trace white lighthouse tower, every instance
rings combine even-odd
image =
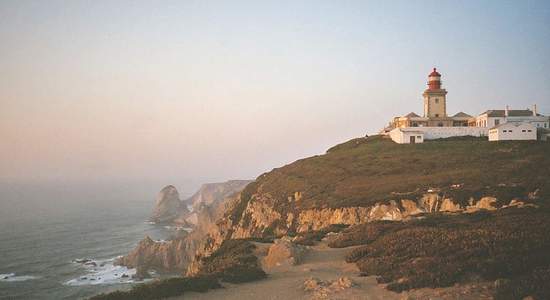
[[[447,118],[446,107],[446,97],[447,91],[441,88],[441,75],[436,68],[433,68],[433,71],[429,74],[428,79],[428,89],[425,90],[423,94],[424,102],[424,117],[435,119],[440,118]]]

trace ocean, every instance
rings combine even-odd
[[[169,228],[147,223],[147,218],[151,212],[156,194],[163,186],[151,184],[122,184],[106,183],[84,184],[46,184],[0,183],[0,299],[85,299],[98,293],[130,288],[135,282],[130,276],[136,271],[113,265],[113,259],[129,252],[146,234],[155,239],[167,239],[172,232]]]

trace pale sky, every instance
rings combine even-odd
[[[462,111],[475,115],[487,109],[503,109],[506,104],[522,110],[537,103],[540,112],[550,114],[550,1],[162,1],[41,1],[0,0],[0,181],[151,180],[175,183],[187,180],[214,181],[236,178],[250,178],[300,158],[322,153],[332,145],[380,130],[393,116],[422,111],[422,95],[430,69],[437,66],[448,93],[448,114]]]

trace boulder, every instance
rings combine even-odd
[[[335,280],[331,281],[323,281],[317,278],[310,277],[304,281],[303,286],[305,292],[313,293],[313,299],[328,299],[333,298],[330,296],[334,294],[353,287],[354,283],[347,277],[341,277]]]
[[[296,265],[301,263],[303,256],[307,249],[304,246],[295,244],[285,238],[281,239],[275,240],[274,244],[270,246],[267,255],[263,261],[263,266],[268,269],[271,268],[284,265]]]

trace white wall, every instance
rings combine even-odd
[[[412,128],[401,128],[402,131],[407,132],[408,130],[413,131],[421,131],[424,135],[424,139],[428,140],[460,136],[472,136],[479,137],[487,135],[488,129],[484,127],[416,127]]]
[[[526,116],[524,117],[507,117],[507,121],[510,122],[519,122],[530,123],[534,125],[535,127],[544,128],[549,128],[549,122],[548,117],[534,116]]]
[[[487,136],[488,130],[486,127],[408,127],[406,128],[397,128],[392,130],[389,134],[393,141],[401,144],[406,143],[410,143],[410,136],[416,136],[416,142],[420,143],[427,140],[460,136],[472,136],[476,137]],[[418,138],[419,135],[422,138]]]
[[[548,117],[540,116],[523,116],[517,117],[513,116],[503,117],[488,117],[487,115],[484,115],[476,117],[476,126],[486,127],[490,128],[495,126],[509,122],[521,122],[530,123],[537,127],[544,128],[550,128]],[[496,124],[495,120],[499,120],[499,124]]]
[[[478,116],[476,119],[476,126],[482,127],[486,127],[490,128],[500,124],[506,123],[506,118],[504,117],[489,117],[486,115],[481,115],[483,116]],[[498,124],[495,123],[497,123],[496,121],[498,120]]]
[[[537,132],[536,127],[531,124],[527,123],[517,124],[510,123],[506,123],[506,124],[497,128],[490,130],[489,135],[489,141],[516,140],[537,140]]]

